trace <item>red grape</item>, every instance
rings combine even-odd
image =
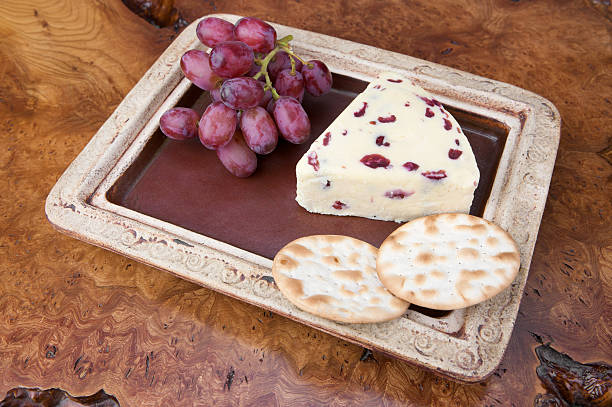
[[[271,25],[259,19],[251,17],[246,17],[239,19],[234,28],[234,36],[240,41],[242,41],[252,48],[254,51],[266,54],[272,50],[275,46],[276,40],[276,31]]]
[[[229,172],[238,177],[248,177],[257,169],[257,156],[247,145],[244,140],[240,131],[236,131],[233,136],[227,144],[217,149],[217,155],[223,165]]]
[[[282,70],[291,68],[291,62],[289,54],[284,51],[279,51],[268,64],[267,68],[270,78],[274,80],[277,76]],[[295,63],[296,71],[301,71],[303,64],[296,58],[294,58]]]
[[[264,155],[273,151],[277,145],[278,139],[278,132],[273,120],[265,109],[261,105],[243,112],[240,121],[240,126],[245,140],[247,144],[255,153]]]
[[[272,97],[268,102],[265,108],[266,108],[267,112],[273,117],[274,117],[274,109],[275,101]]]
[[[221,88],[221,99],[227,106],[237,110],[245,110],[257,106],[261,101],[264,96],[264,86],[262,82],[249,77],[240,77],[236,78],[230,79],[224,82]]]
[[[244,75],[247,76],[252,77],[256,75],[261,70],[261,66],[254,63],[253,63],[249,71]],[[265,80],[265,76],[264,78],[263,76],[258,79],[260,80]]]
[[[160,129],[169,138],[177,140],[184,140],[195,137],[197,133],[197,128],[199,117],[198,113],[189,108],[180,107],[176,107],[165,112],[160,119]]]
[[[274,56],[267,66],[267,70],[269,75],[273,81],[279,73],[283,70],[291,67],[290,58],[288,54],[284,51],[278,51]]]
[[[196,29],[196,34],[200,41],[207,46],[212,47],[221,42],[235,40],[234,31],[234,26],[229,22],[216,17],[207,17],[199,22]]]
[[[303,63],[299,60],[296,58],[294,58],[296,70],[299,71],[301,71],[303,67]]]
[[[182,70],[185,76],[194,84],[200,88],[206,90],[211,90],[217,87],[222,80],[219,76],[212,71],[209,62],[209,55],[205,52],[198,50],[189,50],[181,57],[180,64]]]
[[[331,73],[325,64],[318,60],[312,60],[307,62],[312,64],[314,68],[310,68],[306,65],[303,66],[301,72],[303,75],[307,92],[314,96],[319,96],[329,92],[332,86],[332,77]]]
[[[262,99],[259,104],[259,106],[266,108],[268,104],[273,97],[273,96],[270,90],[266,90]]]
[[[220,91],[220,87],[219,87],[210,91],[211,98],[213,102],[221,101]]]
[[[253,50],[244,43],[239,41],[227,41],[218,44],[213,47],[210,54],[210,67],[214,73],[224,78],[231,78],[240,76],[246,74],[252,67],[254,60]]]
[[[236,111],[228,107],[221,102],[213,102],[208,106],[199,122],[199,137],[202,144],[209,149],[216,149],[228,143],[236,129],[238,120]]]
[[[298,100],[292,97],[286,96],[282,96],[275,101],[273,108],[273,115],[282,136],[288,141],[294,144],[300,144],[306,141],[310,134],[310,122],[306,113]]]
[[[284,96],[290,96],[296,98],[301,104],[304,94],[304,82],[302,74],[300,72],[296,71],[294,75],[291,74],[291,68],[280,71],[274,83],[274,86],[279,95]]]

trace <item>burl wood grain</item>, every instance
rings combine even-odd
[[[560,353],[547,344],[542,344],[535,349],[536,354],[541,363],[536,369],[537,374],[549,393],[536,400],[535,407],[543,407],[548,404],[537,402],[543,399],[547,401],[562,400],[573,406],[612,406],[612,366],[604,363],[582,364],[573,360],[569,355]],[[533,334],[536,339],[542,339],[537,335]]]
[[[177,0],[174,5],[187,22],[214,11],[254,16],[419,57],[526,88],[551,100],[559,109],[563,119],[562,138],[550,192],[519,317],[504,360],[494,375],[481,384],[459,385],[378,353],[362,361],[363,349],[186,282],[156,270],[57,233],[44,218],[43,202],[51,186],[144,72],[176,35],[172,27],[159,29],[134,14],[119,0],[3,0],[0,4],[0,137],[0,396],[15,386],[63,388],[74,395],[93,394],[101,388],[117,397],[122,406],[193,405],[482,405],[532,405],[537,394],[547,392],[537,379],[534,332],[580,362],[612,361],[612,166],[602,153],[611,145],[612,22],[609,2],[581,0],[413,1],[215,1]]]
[[[174,6],[174,0],[157,0],[153,1],[149,0],[122,0],[123,3],[132,11],[149,22],[159,27],[165,27],[176,24],[175,29],[177,29],[182,25],[179,21],[180,17],[178,11]]]
[[[81,407],[119,407],[119,404],[115,397],[107,394],[102,390],[92,395],[75,397],[67,393],[63,390],[55,388],[50,389],[24,388],[20,387],[9,391],[4,399],[0,401],[0,407],[56,407],[60,406]]]

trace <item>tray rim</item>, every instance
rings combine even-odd
[[[516,319],[547,195],[560,136],[560,116],[554,105],[542,97],[517,87],[426,61],[337,38],[272,23],[281,35],[291,32],[294,36],[293,46],[306,56],[322,55],[332,71],[368,81],[378,72],[395,71],[414,80],[434,93],[442,102],[500,120],[511,128],[483,216],[509,231],[519,245],[521,256],[521,271],[512,286],[492,299],[467,309],[464,338],[456,338],[403,318],[383,324],[339,324],[302,312],[284,299],[268,278],[272,261],[202,235],[113,204],[106,199],[106,192],[114,182],[113,177],[122,174],[144,146],[157,126],[159,117],[168,106],[174,104],[190,86],[177,65],[181,54],[198,43],[194,31],[199,19],[186,27],[126,96],[109,118],[62,175],[48,195],[45,206],[46,215],[55,228],[74,237],[119,253],[209,288],[316,328],[359,345],[373,348],[459,381],[472,382],[483,380],[494,371],[504,354]],[[409,338],[389,337],[399,329],[412,333]],[[225,14],[210,14],[235,22],[240,16]]]

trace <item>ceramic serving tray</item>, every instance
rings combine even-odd
[[[197,140],[181,142],[166,139],[158,129],[160,115],[173,106],[193,107],[201,113],[210,100],[208,93],[200,90],[183,77],[179,64],[182,53],[193,48],[206,49],[195,36],[196,21],[186,28],[140,80],[57,182],[46,200],[46,214],[56,228],[72,236],[119,253],[214,290],[287,317],[362,346],[378,350],[459,381],[472,382],[485,379],[499,364],[512,332],[526,279],[550,182],[560,134],[560,116],[551,102],[528,91],[422,60],[335,38],[275,24],[279,37],[294,35],[293,48],[299,56],[325,61],[334,74],[334,89],[326,96],[305,99],[304,106],[312,121],[312,139],[300,147],[282,142],[272,154],[260,158],[257,172],[247,179],[237,179],[224,170],[213,151],[206,150]],[[297,237],[314,234],[345,234],[379,245],[399,224],[360,218],[319,215],[306,212],[295,201],[295,164],[316,137],[379,72],[392,71],[409,78],[432,93],[455,115],[473,147],[482,177],[470,212],[495,222],[511,234],[520,247],[522,265],[517,278],[509,288],[489,301],[461,310],[445,313],[412,306],[402,318],[380,324],[340,324],[303,312],[284,299],[271,276],[271,260],[278,249]],[[235,23],[239,16],[221,14],[216,16]]]

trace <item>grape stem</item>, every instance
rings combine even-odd
[[[288,35],[278,40],[277,39],[277,44],[273,50],[272,50],[262,59],[257,58],[255,61],[256,64],[261,66],[260,71],[253,76],[253,79],[258,79],[262,76],[265,76],[265,82],[264,91],[270,90],[275,101],[280,97],[273,85],[269,76],[267,68],[270,62],[279,51],[285,51],[290,56],[291,68],[291,74],[295,76],[295,62],[294,58],[297,59],[310,68],[312,68],[313,64],[307,62],[295,54],[290,48],[289,43],[293,39],[293,35]]]
[[[295,59],[292,55],[289,56],[291,65],[291,70],[290,74],[293,76],[297,75],[296,74],[296,66]]]
[[[292,39],[293,41],[293,37],[292,35],[288,35],[284,37],[278,40],[277,39],[277,44],[281,44],[288,45],[288,44]]]
[[[290,57],[294,58],[298,60],[311,69],[315,66],[311,63],[307,62],[300,57],[292,51],[290,47],[287,45],[281,45],[282,50],[286,52],[290,55]],[[291,62],[294,64],[294,61]]]
[[[268,65],[272,59],[281,48],[277,45],[273,50],[268,53],[264,59],[260,61],[261,67],[259,72],[252,77],[257,80],[263,75],[265,78],[266,85],[264,86],[264,90],[270,90],[272,94],[274,100],[276,100],[280,97],[277,92],[273,86],[267,70]],[[286,36],[283,40],[287,38]]]

